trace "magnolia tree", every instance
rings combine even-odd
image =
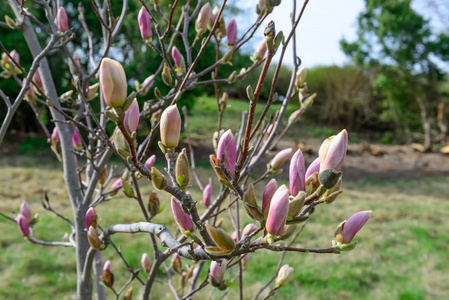
[[[319,150],[319,157],[306,169],[302,150],[287,149],[280,151],[270,160],[265,173],[251,183],[250,174],[312,102],[315,96],[307,89],[305,69],[299,67],[296,59],[289,86],[279,111],[271,118],[267,117],[269,107],[278,99],[274,90],[286,49],[291,45],[296,58],[295,32],[308,1],[299,9],[293,0],[291,19],[292,29],[288,34],[276,33],[273,21],[264,29],[260,26],[281,0],[262,0],[256,5],[257,21],[243,30],[244,34],[239,37],[235,19],[225,21],[222,15],[227,1],[212,10],[209,3],[186,1],[176,23],[173,18],[178,1],[170,3],[167,15],[161,10],[161,0],[151,0],[151,6],[142,0],[137,20],[143,44],[160,55],[160,67],[130,94],[127,79],[129,75],[119,62],[109,58],[111,46],[121,29],[127,10],[128,1],[123,1],[121,16],[113,16],[111,1],[88,1],[102,27],[102,51],[96,54],[92,45],[92,36],[82,14],[79,19],[87,40],[85,53],[90,65],[84,68],[70,46],[76,32],[69,27],[76,20],[69,20],[63,6],[57,1],[32,0],[45,14],[46,20],[40,20],[28,10],[25,1],[8,0],[15,17],[6,16],[6,23],[0,24],[22,32],[33,58],[33,63],[27,70],[20,65],[19,52],[2,47],[2,76],[18,84],[19,93],[13,100],[2,92],[0,94],[8,109],[0,131],[1,142],[15,112],[24,99],[33,109],[50,142],[50,147],[61,161],[69,201],[74,215],[68,218],[55,211],[45,195],[44,207],[70,225],[72,232],[60,241],[42,241],[32,233],[36,220],[27,202],[23,202],[18,213],[1,215],[18,225],[18,230],[29,242],[45,246],[63,246],[76,248],[77,298],[90,300],[94,292],[97,299],[105,299],[107,292],[131,300],[133,280],[142,286],[143,299],[149,298],[156,279],[168,285],[175,299],[187,299],[208,286],[224,291],[236,280],[242,299],[243,291],[242,272],[251,261],[250,253],[259,251],[283,253],[270,281],[254,295],[255,300],[265,291],[264,297],[269,297],[286,284],[293,271],[288,265],[281,266],[286,252],[322,253],[337,254],[354,248],[357,242],[352,239],[370,217],[370,211],[359,212],[339,224],[330,247],[310,249],[292,247],[316,207],[321,204],[333,202],[341,192],[341,168],[347,151],[348,137],[346,130],[325,140]],[[204,187],[195,171],[193,147],[190,142],[186,110],[183,124],[177,104],[184,92],[206,84],[214,85],[216,93],[218,127],[212,141],[215,152],[210,155],[211,168],[216,174],[214,185],[220,185],[219,193],[213,196],[211,182]],[[217,85],[241,80],[251,71],[260,72],[257,86],[247,86],[248,108],[235,128],[222,128],[221,124],[226,110],[228,98],[225,92],[220,98]],[[132,224],[98,224],[98,217],[108,200],[119,192],[135,200],[141,211]],[[142,253],[141,270],[137,270],[128,263],[111,239],[117,234],[149,233],[148,253]],[[53,50],[62,51],[68,58],[74,92],[58,95],[46,56]],[[228,74],[226,78],[218,78],[218,68],[232,61],[232,56],[260,30],[264,30],[265,37],[258,45],[246,69]],[[178,238],[157,220],[161,212],[159,198],[163,192],[170,196],[171,215],[183,234]],[[125,263],[132,277],[124,286],[114,285],[114,272],[110,261],[103,263],[104,251],[117,253],[115,264]],[[267,103],[258,103],[260,91],[271,63],[276,52],[280,52]],[[170,89],[164,96],[156,86],[154,92],[156,99],[138,102],[136,97],[146,95],[159,75]],[[213,64],[201,70],[195,68],[206,47],[216,47],[217,58]],[[150,134],[141,141],[136,134],[139,121],[146,118],[151,120]],[[154,167],[156,153],[149,147],[156,143],[165,156],[166,165],[164,169]],[[281,167],[289,161],[289,185],[278,185],[275,177],[282,172]],[[52,134],[37,112],[45,106],[51,114],[54,128]],[[235,229],[233,233],[224,231],[216,217],[225,212],[231,216],[225,220]],[[150,195],[142,195],[139,185],[144,178],[150,180],[155,189]],[[288,104],[299,99],[300,107],[283,124]],[[185,128],[188,150],[178,148],[182,124]],[[195,184],[202,190],[203,199],[195,199],[188,191]],[[36,35],[37,30],[48,34],[48,42],[43,48]],[[108,160],[115,155],[122,161],[119,168],[108,167]],[[240,213],[242,208],[253,222],[243,228]],[[171,284],[173,276],[180,276],[183,288],[178,290]],[[260,118],[255,120],[255,109],[258,104],[266,106]],[[174,40],[181,40],[186,59],[174,45]],[[238,269],[238,276],[231,278],[225,274],[232,268]],[[197,33],[193,41],[187,36],[191,25]],[[105,128],[111,122],[115,128],[110,135]],[[201,269],[208,269],[207,278],[200,278]],[[263,178],[273,177],[266,186],[261,186]],[[255,189],[263,192],[263,199],[257,199]],[[188,269],[183,268],[181,257],[188,262]],[[94,101],[101,104],[99,111],[93,108]],[[171,259],[170,267],[163,263]],[[160,132],[160,141],[154,138]]]

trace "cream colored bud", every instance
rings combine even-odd
[[[188,187],[190,179],[190,172],[189,163],[185,147],[178,156],[177,161],[176,159],[175,174],[176,178],[181,189],[184,190]]]
[[[152,167],[151,170],[152,179],[152,183],[155,188],[160,190],[164,190],[167,185],[167,180],[163,174],[158,170],[154,167]]]
[[[285,286],[288,281],[291,277],[293,273],[294,269],[288,266],[290,265],[287,264],[283,266],[282,266],[280,270],[276,279],[276,287],[281,287]]]
[[[95,83],[94,85],[90,86],[89,85],[88,94],[86,100],[89,101],[93,99],[98,96],[98,94],[97,92],[99,87],[99,83]]]
[[[231,236],[229,235],[221,229],[205,224],[206,228],[210,236],[214,242],[219,248],[228,253],[232,252],[235,248],[235,243]]]

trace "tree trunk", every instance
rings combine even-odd
[[[431,125],[427,112],[426,106],[424,102],[420,96],[416,96],[416,100],[418,104],[420,109],[421,121],[423,126],[424,136],[424,140],[423,144],[425,151],[425,152],[429,152],[431,149],[432,144],[431,137]]]
[[[74,217],[76,244],[77,290],[77,299],[92,299],[92,282],[85,283],[82,279],[83,270],[87,252],[90,246],[87,240],[87,235],[85,231],[85,214],[89,205],[82,205],[83,198],[79,187],[76,160],[73,150],[72,139],[73,129],[70,124],[66,124],[64,116],[54,109],[50,107],[50,111],[53,119],[60,122],[54,122],[60,134],[62,154],[64,178]],[[42,52],[42,49],[30,21],[21,14],[18,2],[12,0],[8,1],[18,21],[21,22],[21,30],[33,57],[34,58]],[[45,94],[53,106],[60,108],[59,97],[56,90],[47,59],[45,58],[40,61],[38,72],[39,71]]]
[[[438,125],[440,129],[442,137],[441,138],[441,144],[444,145],[448,143],[448,135],[447,137],[448,130],[446,125],[444,122],[444,103],[442,102],[441,101],[438,105],[438,110],[437,115]]]

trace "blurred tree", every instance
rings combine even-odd
[[[365,10],[358,16],[358,38],[353,42],[342,40],[341,45],[344,52],[353,58],[356,63],[364,66],[375,67],[378,71],[378,76],[374,83],[374,87],[385,99],[383,105],[385,110],[382,115],[382,119],[393,121],[401,124],[406,134],[410,137],[410,131],[416,130],[417,120],[419,120],[424,132],[423,151],[429,151],[432,144],[431,127],[438,104],[442,99],[438,88],[444,78],[444,74],[440,67],[442,62],[449,59],[449,38],[446,34],[435,34],[427,21],[411,7],[411,0],[365,0]],[[418,112],[420,117],[416,118]],[[414,105],[410,100],[414,100]]]

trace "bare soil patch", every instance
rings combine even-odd
[[[348,148],[348,154],[346,158],[342,169],[345,179],[356,180],[362,180],[368,177],[379,180],[385,180],[397,178],[414,178],[424,176],[449,176],[449,155],[445,155],[440,153],[420,153],[415,151],[408,145],[386,145],[361,143],[359,144],[350,144]],[[259,167],[261,172],[265,171],[265,166],[277,151],[290,147],[302,149],[306,162],[306,167],[317,157],[319,148],[322,141],[317,139],[310,139],[304,144],[296,144],[284,141],[278,144],[271,154],[266,156],[263,162]],[[208,161],[209,154],[213,153],[213,149],[205,142],[198,142],[194,148],[196,160]]]

